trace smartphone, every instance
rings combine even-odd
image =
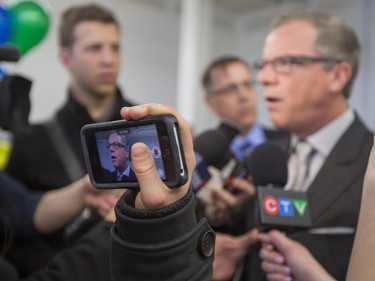
[[[140,187],[133,169],[131,158],[131,148],[134,143],[141,142],[147,145],[153,157],[159,176],[168,187],[173,188],[179,187],[187,182],[188,176],[188,172],[182,146],[178,121],[175,116],[169,114],[146,117],[138,120],[122,120],[85,125],[81,130],[81,137],[86,164],[89,176],[93,186],[99,189],[132,188]]]

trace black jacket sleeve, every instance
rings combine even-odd
[[[34,224],[34,216],[35,210],[43,194],[40,192],[31,192],[17,180],[9,176],[3,172],[0,172],[0,215],[12,233],[16,235],[25,236],[32,236],[38,234]],[[0,231],[0,238],[2,234]]]
[[[194,196],[191,192],[173,205],[159,210],[143,211],[133,208],[136,192],[128,191],[118,202],[115,209],[117,220],[111,231],[112,238],[111,273],[114,281],[126,280],[131,281],[135,280],[172,281],[196,280],[203,281],[212,279],[212,265],[214,254],[214,245],[215,235],[205,218],[197,222],[194,210]]]

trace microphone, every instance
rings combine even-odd
[[[196,195],[203,187],[216,185],[222,186],[222,183],[219,170],[226,164],[230,157],[229,144],[224,134],[218,130],[208,130],[197,137],[194,141],[194,148],[196,160],[196,167],[193,172],[192,177],[192,190]],[[204,201],[208,201],[207,197],[204,193],[200,195]],[[211,174],[215,174],[215,179],[213,179]]]
[[[248,176],[248,171],[245,165],[238,163],[236,159],[231,154],[231,159],[227,163],[222,169],[222,176],[224,180],[224,188],[231,192],[231,193],[236,194],[237,192],[236,188],[230,184],[233,177],[239,177],[244,178]],[[229,147],[234,138],[239,134],[241,130],[241,126],[240,126],[229,120],[223,119],[219,125],[218,130],[222,132],[227,138]]]
[[[0,44],[0,61],[12,62],[16,62],[20,59],[21,55],[19,49],[16,47],[11,45],[5,44]]]
[[[228,123],[222,123],[217,130],[209,130],[203,133],[195,139],[194,144],[196,152],[200,153],[208,166],[212,166],[220,170],[221,170],[221,181],[224,188],[233,193],[236,193],[236,189],[231,184],[231,179],[234,177],[241,177],[245,178],[248,174],[244,166],[238,163],[235,158],[234,158],[230,149],[230,143],[235,136],[239,133],[238,129]]]
[[[207,182],[211,177],[211,175],[205,162],[202,156],[197,152],[195,152],[196,164],[196,166],[194,170],[193,169],[191,184],[192,190],[194,194],[199,193],[200,189],[204,187]]]
[[[287,232],[293,232],[310,228],[312,224],[310,214],[307,193],[283,190],[288,178],[287,167],[287,158],[286,153],[282,151],[279,147],[270,143],[263,143],[255,148],[251,153],[247,162],[247,168],[250,172],[254,183],[257,188],[256,218],[260,231],[267,231],[271,229],[278,229]]]
[[[210,189],[223,187],[223,182],[220,171],[230,159],[231,155],[229,144],[225,135],[220,130],[208,130],[197,137],[194,141],[194,148],[196,160],[196,167],[192,174],[192,189],[198,198],[207,203],[211,203],[211,199],[208,193]]]
[[[231,152],[229,146],[229,142],[227,138],[224,133],[219,130],[208,130],[203,133],[197,137],[194,141],[194,150],[202,156],[207,166],[213,166],[218,169],[222,169],[227,163],[231,157]]]
[[[240,127],[228,120],[222,120],[222,121],[219,126],[218,129],[220,131],[227,137],[229,143],[231,143],[234,138],[240,133]]]

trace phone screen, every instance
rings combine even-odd
[[[103,175],[95,180],[100,183],[108,183],[116,181],[136,181],[132,164],[130,151],[133,144],[137,142],[143,142],[148,146],[153,157],[157,168],[157,171],[161,179],[166,180],[166,175],[163,160],[163,156],[159,140],[157,129],[155,123],[146,125],[124,128],[99,131],[94,133],[96,145],[99,157],[100,167],[103,169],[101,173]],[[164,153],[169,153],[168,148],[164,148]]]

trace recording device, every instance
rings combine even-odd
[[[16,62],[20,59],[21,55],[19,50],[17,47],[7,44],[0,44],[0,61],[12,62]]]
[[[7,75],[1,74],[5,76],[0,77],[0,170],[5,170],[8,164],[8,161],[10,157],[13,145],[13,132],[18,131],[25,131],[29,125],[28,118],[30,110],[30,104],[29,93],[31,86],[31,81],[21,76],[15,75]],[[20,58],[20,53],[18,48],[7,44],[0,44],[0,62],[17,62]]]
[[[231,157],[231,152],[229,146],[229,142],[227,138],[224,133],[219,130],[208,130],[195,138],[194,143],[194,150],[200,154],[203,158],[207,166],[212,166],[218,169],[222,169],[227,163]]]
[[[191,183],[192,190],[194,194],[198,193],[206,184],[211,178],[211,173],[209,172],[207,164],[205,162],[204,158],[197,152],[195,152],[196,165],[194,170],[193,171]]]
[[[91,182],[95,187],[100,189],[121,188],[131,188],[140,187],[136,178],[123,178],[119,179],[119,166],[123,167],[122,163],[127,160],[131,170],[132,169],[130,153],[132,144],[139,142],[145,143],[149,148],[154,159],[159,176],[168,187],[173,188],[178,187],[187,182],[188,176],[188,172],[180,136],[179,124],[175,116],[171,115],[160,115],[147,117],[137,120],[123,120],[85,125],[81,131],[81,136],[85,159]]]
[[[203,158],[207,166],[211,166],[219,170],[220,170],[220,175],[222,186],[234,194],[237,190],[230,184],[233,177],[241,177],[245,178],[248,173],[243,165],[239,164],[234,158],[230,149],[230,142],[239,132],[236,128],[226,123],[222,123],[218,129],[214,130],[208,130],[197,137],[194,142],[194,148]],[[214,180],[217,184],[220,181]],[[215,170],[215,175],[217,174]],[[194,184],[193,189],[194,191]]]
[[[231,192],[231,193],[236,194],[237,192],[236,188],[231,184],[233,178],[236,177],[245,178],[249,175],[248,171],[243,163],[238,163],[232,154],[231,158],[227,161],[225,166],[222,169],[222,176],[224,180],[224,188]],[[229,148],[232,141],[241,131],[241,127],[234,123],[229,120],[223,120],[220,124],[218,129],[227,137],[228,143]],[[247,161],[245,157],[245,161]]]
[[[254,149],[247,164],[247,168],[250,172],[254,183],[257,188],[257,196],[256,219],[259,225],[260,231],[267,231],[271,229],[279,229],[288,232],[292,232],[306,229],[312,227],[307,194],[302,192],[288,191],[281,188],[285,186],[287,179],[287,156],[278,146],[268,143],[264,143]]]
[[[229,147],[225,135],[218,130],[208,130],[197,137],[194,141],[194,148],[196,160],[196,166],[192,175],[192,189],[194,194],[198,194],[203,188],[209,188],[217,186],[222,187],[222,179],[219,171],[228,159],[229,159],[230,155]],[[208,198],[203,191],[198,197],[207,202]]]
[[[231,143],[234,138],[240,133],[240,127],[232,122],[228,120],[222,120],[218,128],[218,130],[222,132],[227,137],[228,143]]]
[[[28,118],[30,111],[30,103],[29,94],[32,82],[30,80],[18,75],[10,75],[2,73],[0,80],[0,127],[5,130],[18,131],[16,130],[23,131],[29,126]],[[18,48],[9,44],[0,44],[0,62],[16,62],[22,57]]]

